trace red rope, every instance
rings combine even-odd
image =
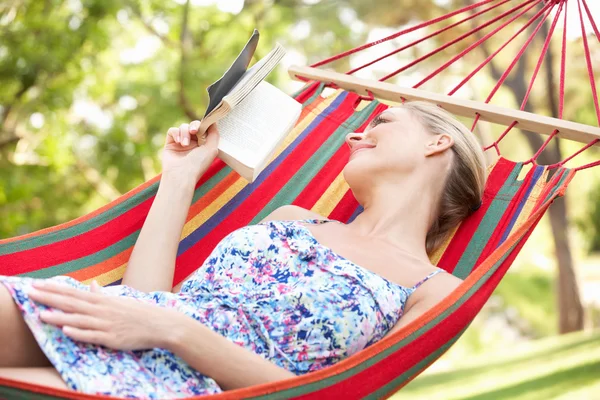
[[[430,38],[438,35],[453,28],[496,8],[512,0],[505,0],[484,10],[478,12],[470,16],[448,26],[442,29],[436,31],[422,38],[412,42],[393,51],[367,63],[349,71],[345,74],[352,74],[372,65],[382,60],[414,46]]]
[[[553,34],[561,13],[565,1],[561,0],[559,7],[551,26],[548,34],[544,43],[542,50],[535,68],[526,93],[522,102],[520,109],[524,110],[538,74],[547,53],[548,48]]]
[[[549,14],[551,10],[548,10],[548,12],[539,24],[537,25],[535,29],[521,48],[511,63],[505,71],[492,90],[486,99],[484,103],[489,103],[499,89],[507,78],[512,70],[516,65],[542,26]],[[472,126],[472,130],[475,128],[481,116],[476,115],[474,122]],[[550,3],[547,3],[542,10],[547,10],[551,5]],[[497,142],[499,143],[499,139]]]
[[[594,139],[594,140],[587,144],[575,153],[561,161],[557,163],[548,166],[548,170],[556,167],[562,166],[572,159],[576,156],[580,154],[587,149],[591,147],[597,143],[600,142],[600,139]]]
[[[477,73],[485,66],[501,51],[534,22],[542,13],[543,13],[544,9],[543,7],[518,31],[500,47],[493,53],[491,54],[476,68],[466,77],[454,88],[447,94],[451,96],[463,86]],[[546,15],[541,23],[546,19],[547,15]],[[547,11],[550,13],[551,9]]]
[[[453,40],[434,50],[420,57],[397,70],[387,75],[380,79],[380,81],[385,81],[390,78],[398,74],[420,62],[438,53],[448,47],[451,46],[465,38],[484,28],[501,19],[507,15],[511,14],[519,9],[524,7],[530,3],[535,2],[533,6],[544,0],[529,0],[501,14],[489,21],[475,28]]]
[[[598,109],[598,100],[596,92],[596,88],[587,40],[587,35],[585,29],[581,7],[581,2],[578,0],[578,6],[580,18],[580,23],[585,52],[587,67],[595,105],[598,119],[600,126],[600,113]],[[600,142],[600,139],[594,139],[575,153],[558,163],[551,166],[552,167],[561,166],[594,145]],[[595,32],[600,42],[600,36],[597,29],[585,0],[583,0],[583,4],[589,19]],[[589,163],[578,167],[573,170],[578,171],[594,167],[600,165],[600,161]]]
[[[542,65],[555,29],[565,4],[565,0],[561,0],[557,12],[550,28],[541,53],[539,57],[528,88],[521,105],[521,110],[524,110],[537,76]],[[556,128],[544,142],[537,151],[534,156],[524,163],[524,165],[534,162],[557,134],[559,132]]]
[[[499,149],[498,144],[517,124],[518,123],[517,121],[513,121],[505,130],[498,139],[492,143],[492,145],[486,147],[482,150],[486,151],[491,148],[494,147],[496,150],[498,156],[502,155],[501,154]],[[477,114],[477,118],[481,115]],[[475,129],[474,128],[473,126],[471,130]]]
[[[580,19],[581,30],[584,47],[584,51],[587,65],[588,74],[592,91],[592,95],[594,103],[597,119],[600,127],[600,106],[598,102],[598,96],[595,83],[593,67],[591,61],[590,53],[587,38],[581,6],[581,2],[582,1],[578,0],[578,7]]]
[[[587,5],[587,4],[586,0],[583,0],[583,4],[587,14],[589,20],[591,24],[597,38],[600,43],[600,33],[597,26]]]
[[[435,70],[415,85],[414,84],[413,88],[417,88],[428,81],[442,71],[476,47],[491,37],[511,23],[520,17],[528,11],[537,5],[537,3],[535,3],[530,6],[499,26],[471,45],[447,62],[440,67]]]
[[[564,6],[564,11],[563,32],[561,54],[561,64],[559,90],[559,103],[558,118],[561,119],[563,118],[564,106],[565,82],[566,72],[566,64],[567,42],[567,21],[568,7]]]
[[[594,162],[578,167],[573,170],[578,171],[594,167],[600,165],[600,161],[595,161],[597,162]]]
[[[328,64],[339,59],[343,58],[362,50],[393,39],[405,34],[447,19],[453,16],[476,8],[496,0],[483,0],[481,1],[470,5],[445,15],[433,19],[403,30],[382,39],[377,40],[344,52],[340,54],[326,59],[311,65],[311,67],[317,67]]]

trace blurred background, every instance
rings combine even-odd
[[[0,3],[0,239],[16,236],[65,222],[92,211],[160,173],[160,152],[167,129],[203,115],[207,102],[206,87],[221,76],[256,28],[262,32],[256,57],[261,58],[279,41],[289,51],[279,68],[267,79],[291,94],[303,85],[288,78],[286,67],[293,64],[307,65],[469,4],[469,0],[402,0],[370,2],[362,0],[119,0],[5,0]],[[581,171],[571,184],[566,196],[553,204],[487,305],[456,345],[395,397],[417,399],[600,399],[600,168]],[[564,119],[597,126],[576,2],[568,1],[568,48]],[[562,27],[560,22],[526,109],[539,114],[556,116]],[[552,21],[548,20],[492,103],[518,109]],[[378,78],[486,21],[473,21],[359,72],[359,77]],[[458,92],[455,96],[483,101],[524,40],[516,40]],[[423,89],[444,94],[508,37],[491,38],[452,66],[446,74],[427,83]],[[545,138],[515,130],[499,144],[504,157],[514,160],[528,160]],[[329,65],[341,73],[426,34],[427,28]],[[390,81],[409,87],[467,46],[461,42]],[[551,165],[582,147],[580,143],[553,141],[538,161]],[[596,78],[600,76],[600,45],[589,24],[585,24]],[[484,144],[491,143],[505,128],[481,123],[476,132]],[[569,167],[600,159],[597,146],[579,155]],[[600,2],[587,1],[593,15],[600,20]],[[514,33],[523,25],[516,23],[507,32]],[[488,151],[491,163],[496,153]]]

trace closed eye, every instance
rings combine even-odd
[[[380,115],[378,115],[370,122],[369,126],[372,128],[382,123],[385,123],[390,121],[386,119]]]

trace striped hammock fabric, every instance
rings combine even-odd
[[[406,384],[440,356],[459,338],[494,290],[530,234],[552,201],[563,194],[576,171],[560,167],[548,181],[548,169],[535,163],[520,180],[523,164],[500,158],[490,169],[482,207],[460,225],[452,237],[434,257],[435,264],[465,280],[462,285],[436,307],[393,335],[329,368],[289,380],[226,392],[212,397],[221,399],[342,398],[380,398],[390,395]],[[351,221],[361,210],[342,177],[342,170],[350,154],[343,138],[350,131],[361,131],[375,115],[389,107],[376,101],[355,109],[360,96],[343,90],[326,97],[322,97],[323,84],[310,84],[295,97],[305,106],[296,127],[258,180],[249,184],[218,159],[198,182],[180,242],[176,262],[175,283],[179,283],[201,265],[210,252],[222,238],[235,229],[258,222],[279,206],[293,204],[312,210],[324,216],[346,222]],[[119,284],[137,237],[156,193],[160,177],[158,176],[96,211],[69,222],[29,234],[0,241],[0,266],[2,274],[44,278],[57,275],[67,275],[88,284],[93,278],[103,285]],[[36,399],[62,398],[97,399],[111,397],[82,394],[0,378],[0,397]]]

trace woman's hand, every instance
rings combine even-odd
[[[89,292],[79,290],[70,286],[49,281],[34,283],[34,289],[29,292],[30,299],[55,309],[40,312],[40,318],[43,322],[61,327],[65,335],[75,340],[121,350],[137,350],[161,347],[172,329],[172,318],[177,311],[142,302],[134,299],[103,294],[99,285],[94,281]]]
[[[206,137],[197,137],[200,121],[194,121],[189,124],[182,124],[179,128],[173,127],[168,130],[165,144],[162,156],[163,175],[167,175],[185,179],[190,178],[194,179],[194,184],[198,181],[202,175],[214,160],[218,153],[218,145],[219,137],[216,125],[209,127],[206,133]]]

